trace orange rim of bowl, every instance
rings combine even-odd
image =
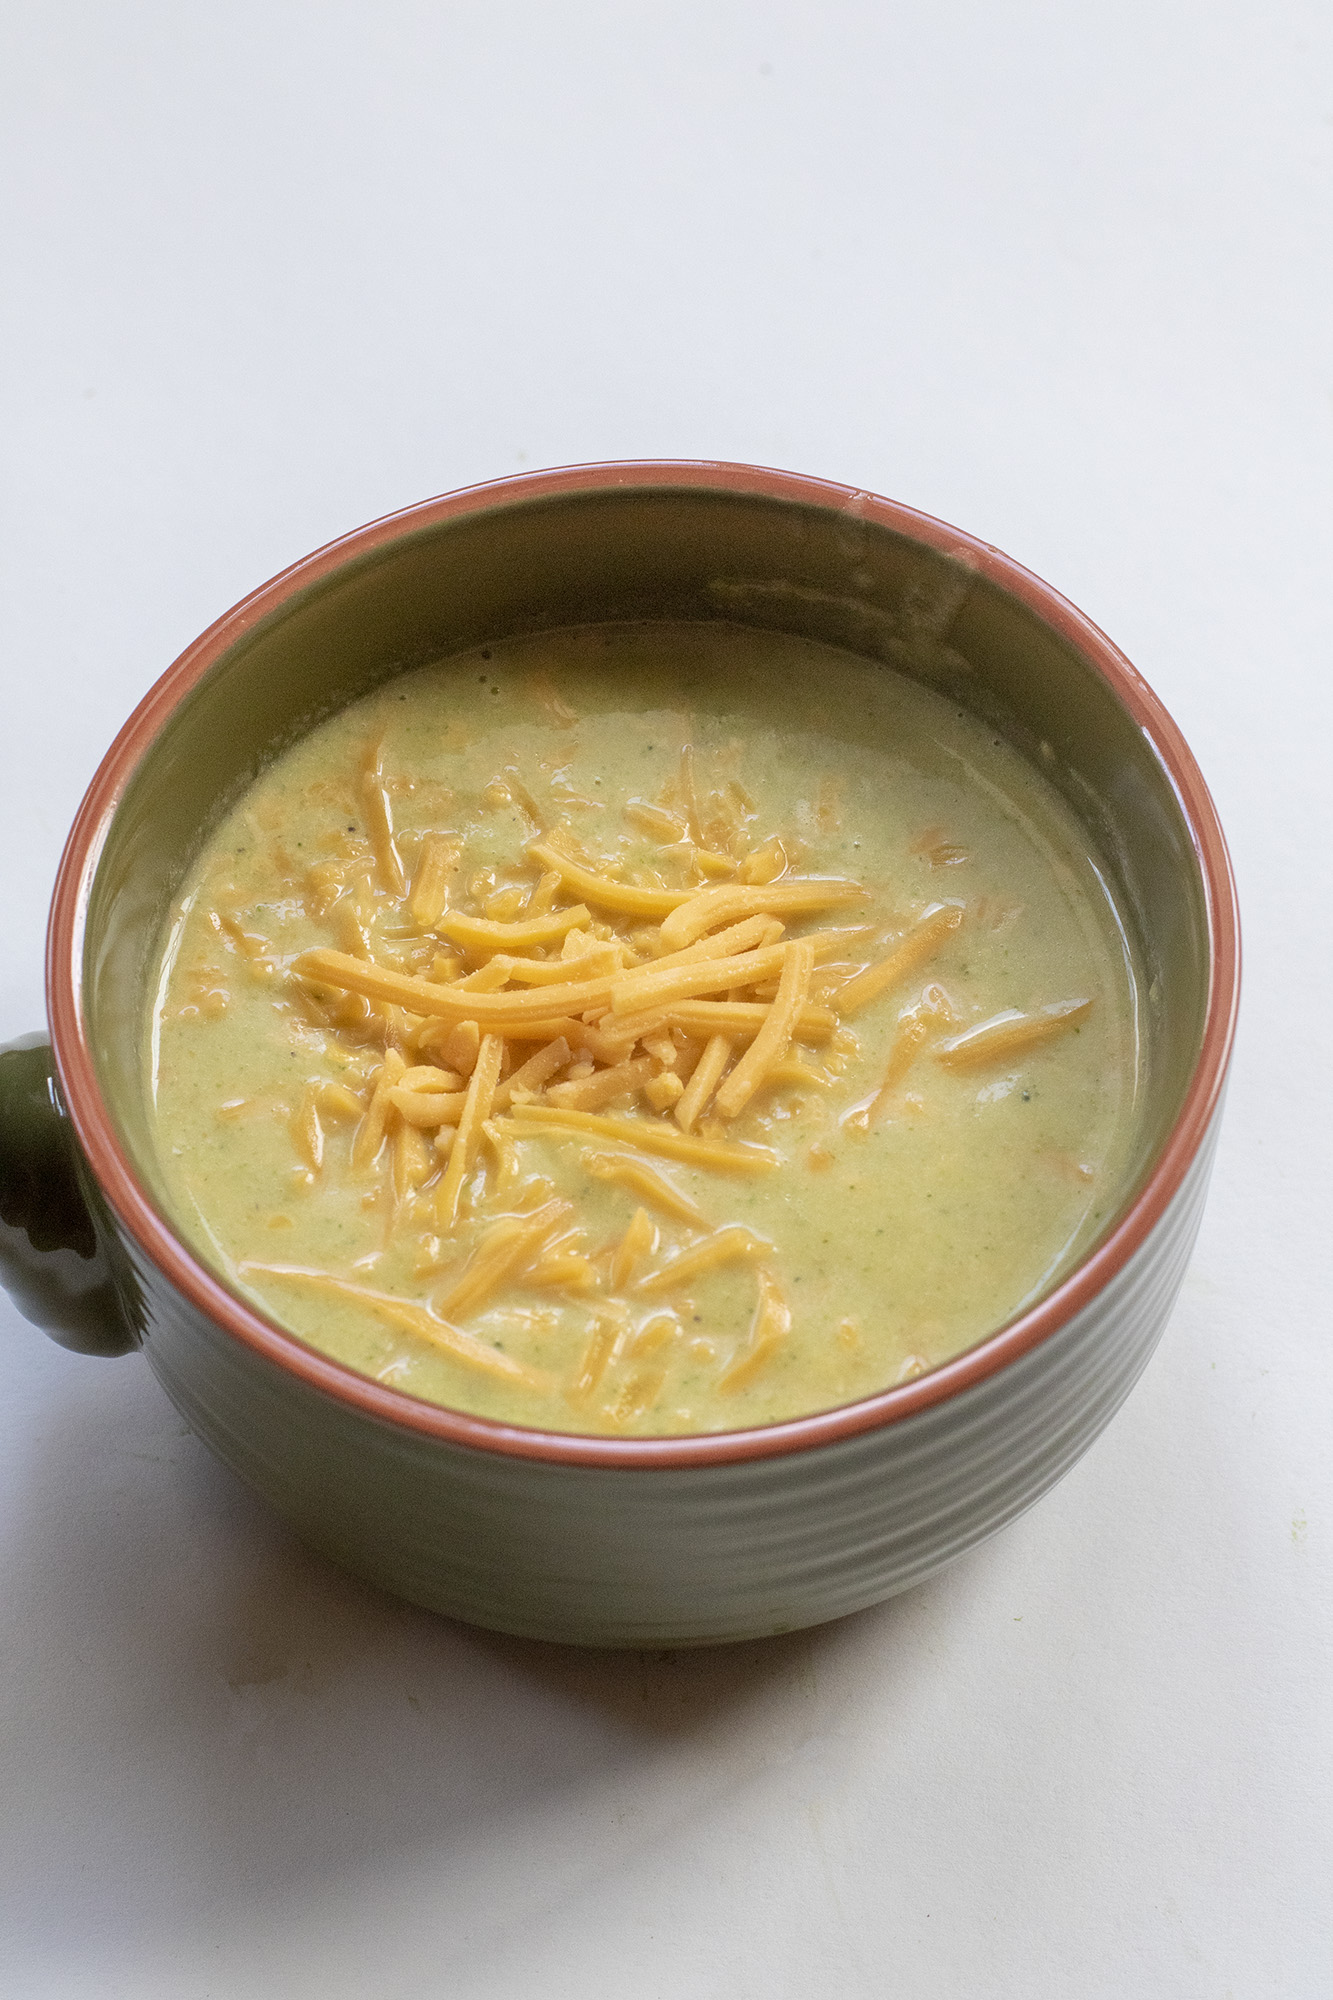
[[[66,1105],[88,1163],[120,1224],[177,1292],[240,1342],[303,1383],[367,1417],[457,1446],[554,1464],[651,1469],[717,1466],[811,1450],[904,1420],[976,1386],[1040,1345],[1093,1300],[1144,1244],[1182,1184],[1218,1109],[1233,1041],[1239,993],[1239,927],[1235,885],[1224,837],[1203,776],[1178,729],[1156,696],[1105,634],[1050,586],[990,545],[925,514],[855,488],[778,470],[724,462],[667,460],[602,463],[548,470],[467,487],[385,516],[320,548],[264,584],[223,615],[176,660],[130,716],[100,766],[72,827],[58,872],[47,940],[47,999],[55,1062]],[[325,1356],[239,1297],[197,1260],[153,1204],[131,1167],[103,1099],[90,1052],[82,1000],[83,929],[92,882],[114,813],[135,771],[175,706],[245,633],[289,600],[350,562],[407,535],[471,513],[563,495],[652,488],[706,490],[815,507],[871,522],[956,559],[1027,606],[1103,677],[1154,747],[1175,787],[1203,887],[1211,951],[1205,1029],[1184,1104],[1140,1191],[1112,1229],[1063,1281],[1037,1304],[970,1349],[915,1379],[842,1406],[766,1426],[672,1437],[603,1437],[509,1425],[435,1405],[366,1377]]]

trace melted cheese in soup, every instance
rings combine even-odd
[[[893,671],[807,641],[726,626],[648,624],[547,634],[478,649],[402,677],[316,728],[261,775],[203,846],[168,927],[148,1054],[168,1203],[185,1235],[234,1287],[305,1340],[353,1368],[440,1404],[519,1424],[589,1433],[662,1434],[750,1427],[847,1402],[917,1375],[974,1344],[1051,1288],[1109,1221],[1131,1141],[1137,1071],[1133,958],[1078,823],[1046,780],[980,721]]]

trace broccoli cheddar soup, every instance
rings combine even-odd
[[[1047,781],[985,724],[897,673],[805,640],[720,625],[642,624],[574,630],[483,647],[401,677],[312,730],[255,781],[203,847],[166,930],[148,1056],[166,1194],[182,1232],[233,1287],[316,1348],[366,1374],[448,1407],[549,1430],[640,1435],[749,1427],[840,1404],[915,1376],[976,1343],[1050,1288],[1108,1222],[1130,1151],[1137,1076],[1133,957],[1078,824]]]

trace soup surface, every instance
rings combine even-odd
[[[474,650],[404,676],[311,731],[253,784],[203,847],[168,926],[148,1040],[157,1139],[168,1201],[187,1239],[234,1287],[313,1345],[358,1370],[443,1405],[549,1430],[641,1434],[731,1430],[838,1405],[914,1376],[969,1347],[1049,1289],[1109,1221],[1132,1133],[1137,1075],[1135,973],[1117,916],[1075,820],[1045,779],[983,723],[894,672],[811,642],[722,625],[643,624],[546,634]]]

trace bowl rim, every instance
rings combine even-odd
[[[47,937],[47,1005],[57,1075],[79,1144],[120,1225],[173,1287],[217,1326],[298,1381],[368,1418],[451,1445],[532,1461],[597,1468],[687,1469],[780,1457],[829,1445],[903,1421],[972,1389],[1051,1338],[1128,1264],[1164,1215],[1203,1143],[1220,1104],[1234,1036],[1239,994],[1240,948],[1236,887],[1225,839],[1204,779],[1176,724],[1133,666],[1101,630],[1052,587],[988,543],[922,512],[858,488],[776,469],[712,460],[633,460],[558,467],[467,486],[383,516],[316,549],[249,593],[188,646],[138,704],[104,757],[75,818],[59,866]],[[526,1428],[445,1408],[359,1374],[324,1355],[232,1292],[191,1253],[150,1199],[120,1142],[95,1074],[83,1005],[83,940],[93,879],[116,809],[143,757],[180,701],[244,634],[310,586],[397,539],[463,516],[557,497],[629,489],[706,490],[814,507],[873,523],[953,558],[1026,605],[1101,675],[1154,747],[1175,789],[1201,881],[1210,943],[1205,1027],[1184,1103],[1138,1194],[1109,1234],[1043,1299],[969,1350],[915,1379],[842,1406],[756,1428],[665,1437],[609,1437]]]

